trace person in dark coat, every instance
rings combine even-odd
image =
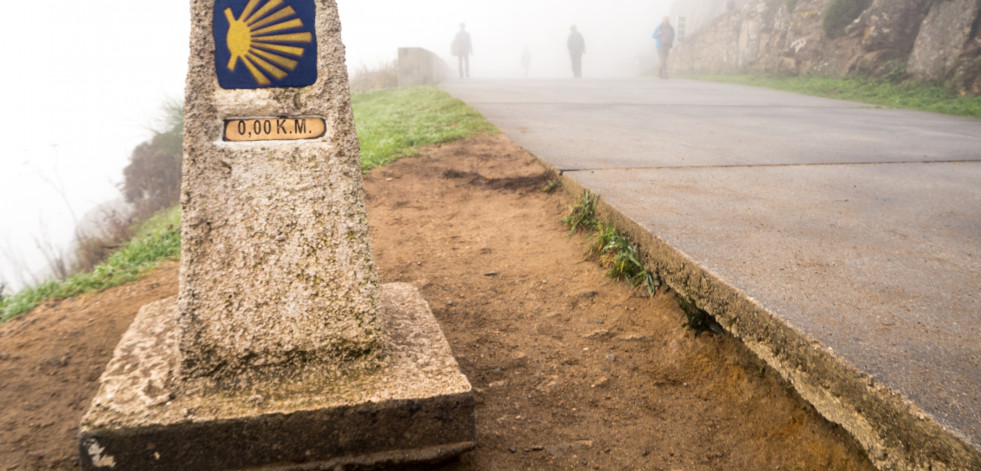
[[[470,35],[465,29],[465,23],[460,23],[460,30],[457,34],[451,46],[451,53],[458,58],[458,62],[460,78],[469,78],[469,56],[473,54],[473,50]]]
[[[663,79],[668,78],[668,59],[675,37],[675,30],[670,23],[670,18],[666,15],[660,24],[655,30],[654,35],[660,63],[659,77]]]
[[[573,73],[575,78],[582,78],[582,56],[585,52],[585,44],[584,39],[581,33],[579,33],[577,28],[574,24],[570,29],[571,33],[567,41],[567,48],[568,48],[572,64]]]

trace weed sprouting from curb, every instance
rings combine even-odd
[[[587,190],[580,197],[576,204],[569,207],[569,214],[561,220],[570,228],[570,236],[580,231],[593,232],[598,228],[598,223],[595,218],[595,211],[596,197]]]
[[[653,297],[661,284],[661,279],[641,263],[636,249],[628,237],[618,231],[611,223],[601,224],[596,218],[595,211],[598,198],[587,190],[581,195],[576,204],[569,207],[569,212],[562,220],[570,229],[570,236],[578,232],[588,232],[594,234],[589,250],[590,255],[595,257],[600,265],[607,269],[606,276],[615,281],[625,280],[635,287],[644,289]],[[699,308],[691,298],[678,296],[679,306],[685,314],[686,322],[682,325],[698,333],[710,330],[722,334],[722,329],[706,311]]]
[[[662,283],[655,275],[644,267],[642,263],[638,260],[637,251],[628,238],[623,235],[610,223],[599,228],[596,232],[590,249],[591,253],[599,258],[600,264],[608,269],[606,276],[614,280],[625,280],[635,287],[641,287],[645,289],[653,296]]]
[[[615,281],[625,280],[635,287],[639,287],[644,289],[653,296],[661,283],[658,277],[648,270],[639,260],[636,249],[627,237],[619,232],[612,224],[603,225],[596,219],[595,212],[597,197],[587,191],[582,194],[577,203],[569,208],[569,214],[561,220],[570,228],[570,236],[578,232],[588,232],[594,234],[593,241],[590,247],[590,254],[596,257],[599,264],[607,269],[606,276]]]

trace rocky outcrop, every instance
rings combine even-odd
[[[722,14],[700,29],[691,32],[677,48],[672,68],[682,72],[732,73],[752,70],[780,74],[818,74],[836,76],[859,73],[877,76],[902,76],[907,73],[920,80],[944,82],[953,89],[966,93],[981,94],[981,0],[875,0],[837,37],[829,38],[821,24],[832,0],[751,0],[740,8]]]
[[[875,0],[872,4],[847,30],[854,37],[861,37],[858,54],[847,68],[847,72],[858,72],[875,75],[887,73],[899,66],[913,48],[920,27],[927,13],[923,0],[906,1],[888,0]]]
[[[963,49],[963,51],[948,74],[949,78],[945,82],[948,87],[966,94],[981,95],[981,37],[976,34]],[[979,29],[976,23],[975,32]]]
[[[978,19],[978,11],[981,4],[976,0],[945,0],[936,3],[923,23],[910,57],[908,70],[917,79],[934,81],[945,80],[954,69],[971,40],[972,33],[976,36],[975,25]]]

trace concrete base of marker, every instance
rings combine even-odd
[[[79,438],[81,469],[198,470],[235,470],[242,469],[311,470],[436,462],[456,456],[475,447],[474,399],[468,380],[463,376],[427,303],[413,286],[405,284],[382,285],[379,315],[391,344],[384,365],[356,378],[344,378],[316,391],[294,392],[297,388],[273,383],[257,385],[248,391],[219,391],[208,393],[181,383],[175,367],[180,365],[175,297],[145,306],[123,338],[101,379],[100,389],[81,425]]]

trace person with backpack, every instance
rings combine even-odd
[[[653,37],[656,41],[656,46],[660,62],[659,78],[668,79],[668,59],[675,37],[675,30],[670,23],[670,18],[666,15],[659,26],[655,29]]]

